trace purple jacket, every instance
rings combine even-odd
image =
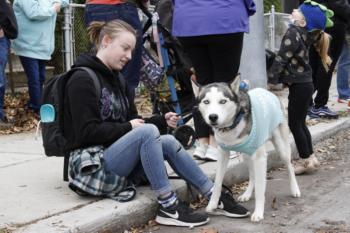
[[[249,32],[249,17],[255,13],[256,9],[253,0],[174,0],[174,9],[172,35],[180,37],[220,34],[223,34],[241,32]]]

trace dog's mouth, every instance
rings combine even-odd
[[[216,122],[210,122],[209,124],[214,127],[217,127],[218,125],[218,123]]]

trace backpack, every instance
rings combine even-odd
[[[54,107],[55,113],[55,118],[53,122],[41,123],[42,129],[42,133],[43,145],[46,156],[55,156],[64,157],[64,163],[63,176],[65,181],[68,181],[68,168],[69,154],[67,154],[65,150],[67,141],[63,134],[63,118],[64,106],[65,88],[70,78],[74,72],[78,70],[82,70],[88,73],[94,84],[98,98],[99,100],[101,93],[101,85],[99,80],[95,72],[91,69],[87,67],[76,67],[62,74],[56,76],[49,80],[45,85],[43,89],[42,104],[50,104]]]

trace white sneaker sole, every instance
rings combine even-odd
[[[233,218],[244,218],[249,216],[250,214],[249,210],[246,214],[241,215],[243,214],[238,214],[230,213],[224,210],[220,209],[216,209],[215,211],[211,212],[206,212],[211,215],[217,215],[215,216],[222,215]]]
[[[180,221],[176,219],[168,218],[157,216],[155,220],[158,224],[165,225],[175,226],[186,227],[191,227],[200,226],[205,224],[209,222],[210,219],[208,218],[207,217],[206,221],[195,223],[189,223]]]

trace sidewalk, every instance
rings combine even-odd
[[[154,216],[158,204],[149,187],[139,188],[135,200],[122,204],[108,199],[81,198],[68,189],[67,183],[62,180],[63,159],[55,157],[49,158],[44,155],[40,138],[37,142],[34,138],[34,133],[0,136],[0,233],[2,228],[18,232],[31,232],[35,233],[60,232],[123,232],[133,226],[145,223]],[[329,106],[332,110],[341,111],[342,117],[336,120],[312,120],[310,128],[314,144],[333,135],[339,131],[350,128],[350,117],[345,105],[336,103],[337,93],[333,83],[331,88]],[[239,157],[230,160],[229,168],[225,178],[225,183],[229,185],[246,180],[249,173]],[[214,177],[216,163],[212,162],[200,162],[200,166],[210,177]],[[186,195],[186,184],[182,181],[172,180],[173,187],[177,190],[180,196]],[[273,149],[269,148],[269,167],[280,167],[281,163],[274,154]],[[276,92],[286,104],[287,100],[287,90]],[[290,138],[295,156],[295,147],[292,137]],[[239,221],[250,221],[245,218]]]

